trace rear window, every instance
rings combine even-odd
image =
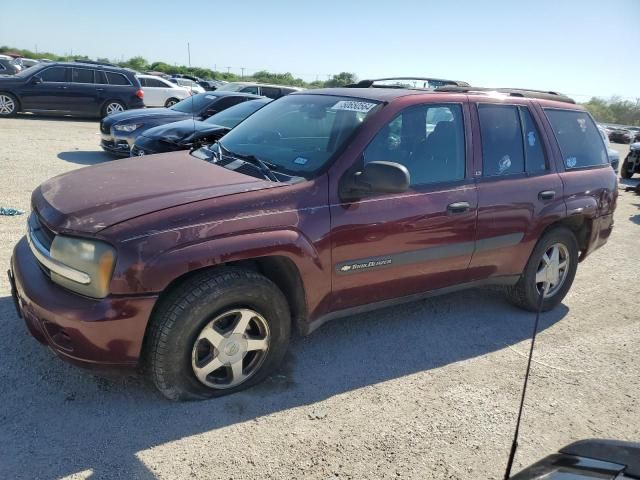
[[[593,120],[586,112],[569,110],[544,109],[552,127],[559,145],[566,169],[582,168],[608,164],[608,158],[604,143]]]
[[[130,83],[126,76],[122,74],[113,72],[105,72],[109,84],[112,85],[130,85]]]

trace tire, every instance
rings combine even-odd
[[[165,108],[168,108],[174,105],[180,101],[179,99],[175,98],[169,98],[165,103]]]
[[[265,277],[253,271],[237,268],[223,268],[195,275],[176,288],[158,307],[151,319],[145,345],[145,359],[148,373],[159,391],[171,401],[198,400],[230,394],[253,386],[263,380],[279,366],[286,352],[290,338],[291,320],[288,303],[279,288]],[[247,317],[251,317],[244,329],[238,325]],[[265,348],[248,351],[260,342]],[[208,369],[220,363],[219,367],[207,373]]]
[[[633,172],[629,171],[627,158],[625,158],[620,169],[620,174],[621,178],[625,179],[629,179],[633,176]]]
[[[573,282],[577,270],[578,256],[578,247],[575,235],[568,229],[564,227],[556,227],[544,234],[535,247],[528,261],[524,271],[519,281],[509,292],[511,301],[517,306],[529,311],[537,311],[541,285],[536,282],[536,277],[542,264],[544,255],[548,253],[552,247],[558,246],[561,260],[564,253],[567,260],[567,265],[564,270],[560,270],[558,274],[563,279],[555,286],[549,286],[542,307],[543,312],[553,309],[561,302],[568,292]]]
[[[17,99],[14,95],[4,92],[0,92],[0,117],[12,117],[16,115],[19,110],[19,103]]]
[[[118,113],[127,110],[126,106],[121,101],[117,100],[109,100],[104,103],[102,110],[102,117],[105,117],[109,115],[114,113]]]

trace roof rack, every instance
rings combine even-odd
[[[391,88],[406,89],[433,90],[438,88],[447,86],[462,87],[466,87],[470,86],[467,82],[444,79],[440,79],[427,77],[388,77],[390,78],[370,79],[362,80],[356,83],[346,85],[347,88]],[[390,82],[388,83],[380,83],[382,82]]]
[[[105,66],[116,67],[116,65],[109,63],[90,60],[88,60],[74,59],[73,62],[78,63],[90,64],[95,65],[100,65]]]
[[[528,89],[514,88],[494,88],[463,86],[443,86],[436,88],[436,91],[441,92],[448,92],[471,93],[475,92],[484,93],[495,92],[514,97],[535,98],[539,99],[552,100],[567,103],[575,104],[576,102],[571,98],[559,92]]]

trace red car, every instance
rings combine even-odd
[[[468,86],[428,90],[374,87],[327,89],[295,93],[272,102],[238,125],[217,144],[194,151],[153,155],[85,168],[50,179],[34,191],[28,233],[15,247],[10,274],[16,305],[32,334],[64,359],[91,366],[145,367],[162,393],[170,399],[198,399],[230,393],[258,383],[277,368],[286,351],[292,327],[307,335],[329,320],[427,296],[485,284],[504,284],[515,304],[534,310],[540,290],[546,288],[545,311],[559,304],[571,286],[579,262],[607,241],[612,229],[618,184],[594,121],[586,111],[561,95],[522,91],[488,92]]]

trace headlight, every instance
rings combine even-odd
[[[77,293],[96,298],[103,298],[107,296],[109,285],[115,264],[116,256],[115,249],[105,242],[57,235],[51,244],[50,253],[51,258],[75,270],[85,273],[90,279],[89,284],[83,284],[55,272],[51,270],[51,280],[60,285]]]
[[[136,130],[138,128],[142,126],[142,124],[127,124],[123,125],[116,125],[114,126],[114,130],[125,132],[132,132]]]

